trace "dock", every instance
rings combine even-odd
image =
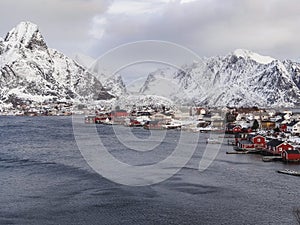
[[[282,159],[282,157],[280,156],[265,156],[261,158],[263,159],[262,160],[265,162],[277,161],[281,161]]]
[[[250,152],[248,151],[233,151],[231,152],[227,151],[226,154],[247,154]]]

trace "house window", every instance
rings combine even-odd
[[[289,146],[288,150],[292,150],[291,146],[290,148]]]
[[[257,142],[261,142],[261,139],[259,138],[258,137]]]
[[[282,151],[282,148],[279,148],[279,151]]]

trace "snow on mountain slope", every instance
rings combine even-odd
[[[97,79],[101,82],[103,86],[108,92],[109,93],[114,96],[119,97],[123,95],[127,95],[127,92],[126,87],[120,74],[113,74],[112,72],[108,71],[100,66],[99,60],[94,60],[91,64],[89,61],[87,65],[82,58],[80,60],[83,66],[89,71],[96,76]]]
[[[116,97],[129,104],[172,104],[168,99],[181,104],[195,104],[211,106],[256,106],[267,107],[300,105],[300,63],[296,63],[289,60],[281,61],[246,50],[238,49],[227,55],[207,58],[189,65],[184,65],[179,70],[167,68],[155,71],[150,74],[140,89],[138,94],[136,93],[138,85],[133,86],[135,93],[128,94],[122,78],[119,74],[113,74],[100,67],[98,60],[94,61],[89,57],[77,56],[76,62],[56,50],[48,48],[46,43],[37,26],[29,22],[22,22],[8,33],[4,39],[0,39],[0,103],[14,103],[26,100],[40,102],[47,100],[57,100],[62,101],[111,99]]]
[[[148,95],[156,95],[165,97],[169,97],[173,95],[178,91],[179,87],[178,83],[174,83],[177,81],[172,79],[174,74],[176,70],[171,68],[167,68],[163,69],[159,69],[149,74],[149,75],[143,86],[141,87],[140,92],[141,93]]]
[[[166,83],[157,82],[151,73],[140,93],[150,93],[159,90],[167,90],[162,95],[182,104],[188,102],[201,105],[216,106],[259,106],[264,107],[285,106],[300,105],[300,93],[299,88],[300,80],[299,65],[291,62],[281,62],[270,57],[262,56],[247,50],[240,50],[240,49],[223,57],[212,57],[190,65],[185,65],[175,73],[170,83],[180,84],[177,92],[170,94]]]
[[[75,58],[74,60],[85,68],[93,73],[102,84],[105,89],[110,93],[115,96],[119,96],[123,94],[126,92],[124,83],[123,82],[122,77],[118,74],[111,75],[111,73],[107,71],[103,71],[99,72],[98,65],[98,60],[96,60],[91,57],[81,54],[76,54]]]
[[[175,103],[168,98],[166,98],[161,96],[153,95],[129,95],[127,96],[122,96],[117,100],[115,100],[114,105],[114,106],[118,106],[125,109],[132,109],[133,106],[136,107],[150,106],[154,108],[158,108],[163,106],[169,108],[174,109],[175,107]]]
[[[268,64],[275,60],[275,59],[268,56],[263,56],[248,50],[242,49],[237,49],[233,52],[233,56],[234,55],[238,57],[241,57],[245,59],[250,59],[258,63],[263,64]]]
[[[56,50],[48,48],[37,26],[29,22],[21,22],[18,26],[10,31],[1,43],[0,48],[0,101],[8,103],[27,100],[41,102],[48,100],[59,100],[64,101],[78,99],[107,99],[113,97],[106,92],[102,85],[92,74],[88,72],[81,66],[71,59]]]
[[[135,80],[131,82],[126,85],[126,89],[128,92],[130,94],[135,95],[133,94],[137,94],[141,91],[140,90],[145,83],[147,79],[148,78],[144,78],[142,77],[138,79],[135,79]]]
[[[291,78],[295,84],[296,84],[299,89],[300,87],[300,63],[289,61],[291,60],[284,60],[283,63],[284,66],[289,74],[290,74]]]
[[[76,62],[80,65],[86,68],[89,68],[95,61],[95,59],[89,56],[78,53],[74,56],[75,63]]]

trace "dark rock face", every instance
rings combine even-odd
[[[8,33],[4,40],[0,41],[0,98],[2,102],[9,103],[10,101],[14,104],[21,99],[37,102],[41,102],[55,99],[63,101],[76,99],[80,100],[97,99],[111,99],[113,96],[107,92],[99,81],[90,73],[84,68],[58,51],[48,48],[46,43],[37,26],[29,22],[22,22]]]

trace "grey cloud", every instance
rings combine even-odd
[[[100,14],[106,11],[109,4],[109,2],[105,0],[21,0],[23,1],[15,0],[1,0],[0,15],[1,19],[0,30],[2,37],[12,28],[22,21],[30,21],[36,23],[39,27],[47,42],[51,47],[56,48],[66,53],[70,54],[74,52],[83,50],[88,47],[89,41],[89,37],[88,32],[90,28],[92,19],[95,15]]]
[[[129,41],[134,41],[144,39],[155,39],[168,41],[172,41],[185,46],[197,52],[198,54],[208,56],[219,54],[225,54],[237,48],[245,48],[265,54],[280,58],[288,58],[297,59],[299,56],[300,47],[297,43],[300,32],[300,15],[299,17],[300,2],[296,0],[287,1],[273,0],[262,1],[254,0],[247,0],[243,1],[235,0],[203,0],[185,4],[181,4],[177,1],[168,3],[162,11],[156,14],[128,16],[123,18],[115,15],[106,15],[107,23],[105,36],[95,44],[95,54]]]
[[[299,60],[300,47],[298,41],[300,34],[300,2],[296,0],[285,1],[281,0],[225,0],[200,0],[180,5],[180,0],[172,1],[163,0],[147,1],[139,1],[135,0],[135,4],[145,4],[158,12],[154,13],[140,13],[126,14],[126,9],[121,13],[110,13],[109,7],[119,1],[100,0],[2,0],[0,10],[0,33],[2,37],[13,27],[21,21],[28,20],[38,24],[49,45],[69,54],[80,52],[97,57],[101,55],[106,51],[121,44],[133,41],[152,39],[175,42],[191,49],[200,55],[209,56],[220,54],[225,54],[237,48],[244,48],[280,58],[288,58]],[[134,0],[126,0],[122,7],[129,7]]]

